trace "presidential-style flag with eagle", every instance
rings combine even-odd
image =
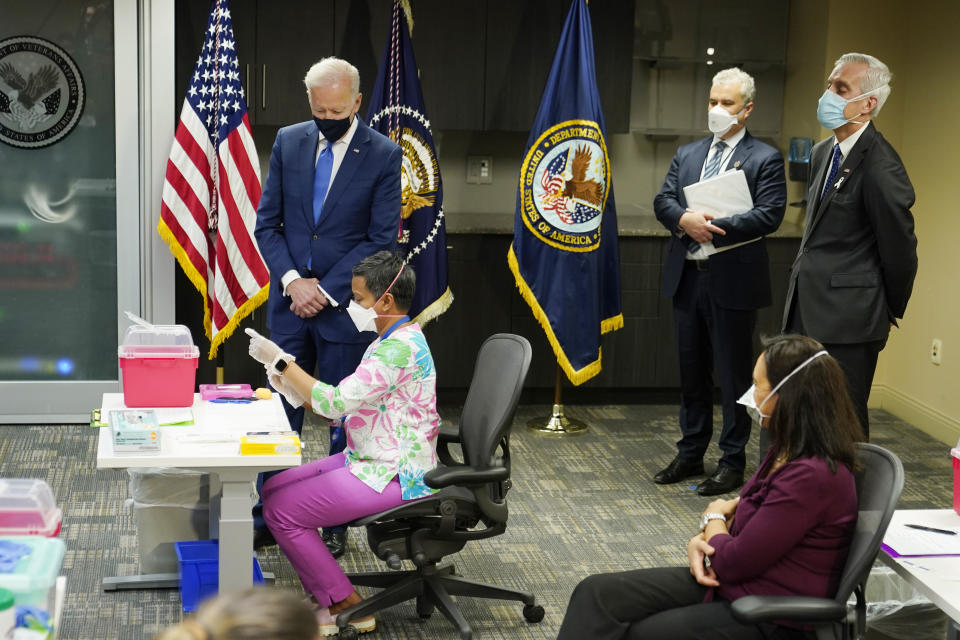
[[[261,193],[260,169],[244,98],[228,0],[215,0],[212,6],[205,37],[183,105],[166,170],[158,232],[167,243],[184,272],[204,298],[204,327],[211,344],[209,358],[214,358],[220,345],[229,337],[243,318],[268,298],[269,273],[252,234]]]
[[[442,204],[442,183],[431,129],[424,103],[410,36],[412,21],[409,3],[405,0],[394,0],[391,23],[384,54],[371,98],[368,116],[370,126],[393,140],[403,151],[401,182],[402,186],[402,202],[400,226],[398,230],[398,245],[416,272],[416,290],[408,315],[422,325],[443,313],[453,301],[453,295],[448,285],[445,222]]]

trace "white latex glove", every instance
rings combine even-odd
[[[289,404],[295,408],[302,406],[305,401],[295,389],[285,380],[283,376],[276,373],[271,373],[268,367],[268,380],[270,385],[278,392],[282,394]]]
[[[279,373],[275,367],[275,365],[280,359],[285,360],[288,364],[295,361],[295,357],[284,352],[280,347],[270,340],[264,337],[251,328],[246,328],[245,333],[250,336],[249,355],[259,362],[265,365],[268,375],[272,373]]]

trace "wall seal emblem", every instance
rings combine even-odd
[[[85,102],[85,89],[82,76],[75,62],[65,51],[52,42],[32,36],[17,36],[0,41],[0,141],[12,146],[29,149],[45,147],[57,143],[69,134],[80,120]]]

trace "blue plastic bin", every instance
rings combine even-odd
[[[192,612],[197,608],[198,604],[208,597],[216,594],[218,590],[218,569],[219,549],[217,540],[203,540],[199,541],[183,541],[173,543],[179,561],[180,589],[183,611]],[[253,583],[258,584],[265,583],[257,557],[252,557]]]

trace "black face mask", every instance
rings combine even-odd
[[[323,135],[325,139],[331,142],[336,142],[345,134],[352,124],[353,114],[343,119],[322,119],[315,117],[312,117],[319,130]]]

